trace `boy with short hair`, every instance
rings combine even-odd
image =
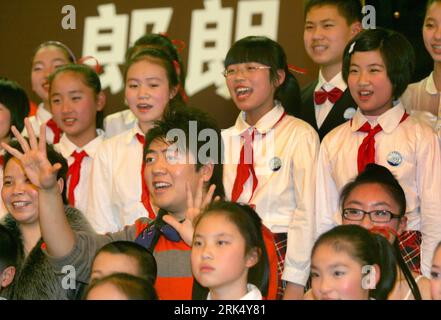
[[[321,141],[329,131],[352,118],[356,110],[356,106],[344,80],[341,73],[342,67],[343,52],[348,42],[361,31],[361,5],[359,0],[309,0],[305,6],[304,15],[305,19],[304,36],[304,43],[306,52],[313,61],[320,66],[319,79],[302,89],[302,103],[299,117],[313,126],[318,133]]]

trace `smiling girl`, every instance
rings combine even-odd
[[[35,115],[30,117],[30,121],[35,132],[39,133],[40,124],[46,123],[48,129],[46,132],[48,143],[58,143],[61,136],[61,130],[52,119],[52,115],[50,110],[49,95],[49,75],[57,69],[67,64],[75,63],[76,59],[71,50],[64,44],[58,41],[46,41],[38,46],[35,52],[32,62],[31,79],[32,89],[42,101],[38,107]]]
[[[137,119],[137,125],[130,129],[104,142],[98,151],[93,163],[91,177],[92,181],[89,195],[87,215],[98,233],[115,232],[132,223],[140,217],[147,217],[154,218],[156,214],[150,202],[149,192],[144,180],[143,152],[144,136],[154,125],[155,121],[162,119],[164,112],[168,109],[182,106],[175,98],[179,88],[179,76],[171,57],[163,51],[153,48],[146,48],[135,54],[127,63],[125,77],[125,97],[130,109]]]
[[[336,128],[325,137],[321,145],[317,175],[317,195],[316,209],[317,215],[317,232],[320,234],[341,223],[341,215],[339,211],[339,192],[345,184],[362,172],[368,163],[377,163],[389,169],[397,179],[404,190],[407,202],[405,211],[407,219],[407,230],[399,237],[403,256],[411,269],[428,277],[430,269],[430,263],[434,248],[441,235],[441,229],[437,227],[441,224],[441,199],[439,195],[441,188],[440,146],[436,135],[430,127],[407,114],[399,98],[409,82],[414,64],[414,57],[411,45],[403,36],[390,30],[378,28],[364,31],[355,37],[346,47],[343,64],[343,76],[358,107],[357,111],[352,120]],[[421,271],[420,268],[420,246],[421,248]]]
[[[265,37],[250,36],[237,41],[228,52],[225,61],[225,78],[232,99],[241,112],[234,126],[221,132],[225,148],[224,175],[223,180],[227,196],[231,201],[247,203],[253,207],[262,219],[263,223],[273,234],[277,243],[279,262],[278,277],[288,282],[285,298],[299,298],[303,297],[303,290],[309,275],[309,265],[310,251],[313,243],[315,167],[319,144],[318,136],[313,128],[305,122],[287,114],[281,96],[297,81],[288,69],[285,52],[277,42]],[[280,285],[278,294],[279,298],[284,295],[284,286]]]
[[[434,63],[434,68],[431,74],[427,77],[416,83],[410,84],[402,96],[402,102],[405,107],[411,114],[420,118],[426,121],[437,131],[439,136],[441,133],[441,106],[440,102],[441,80],[441,0],[427,0],[426,12],[422,32],[425,48],[432,58]]]
[[[55,149],[60,152],[68,162],[69,168],[67,176],[67,191],[69,204],[86,213],[87,205],[90,173],[93,159],[97,150],[103,141],[103,131],[97,128],[97,114],[104,109],[105,101],[105,96],[101,89],[101,85],[98,75],[89,67],[85,65],[67,65],[56,70],[49,78],[50,89],[49,96],[49,101],[54,120],[60,129],[64,132],[58,144],[54,145]]]

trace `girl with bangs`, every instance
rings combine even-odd
[[[300,103],[300,97],[292,94],[298,87],[297,81],[288,69],[285,52],[277,42],[265,37],[250,36],[237,41],[227,53],[224,74],[230,94],[240,113],[234,126],[222,132],[225,148],[224,171],[224,184],[227,196],[231,201],[247,203],[253,207],[262,219],[264,225],[270,229],[277,243],[279,259],[278,276],[288,282],[285,298],[301,298],[309,275],[309,258],[313,242],[315,167],[319,145],[318,135],[309,124],[288,114],[286,108],[296,108],[292,103]],[[284,293],[284,284],[280,281],[278,297],[282,297]]]

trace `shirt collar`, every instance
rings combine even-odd
[[[258,121],[254,126],[249,125],[246,121],[246,113],[243,111],[240,113],[236,121],[234,128],[241,134],[248,129],[252,127],[256,129],[260,134],[264,134],[271,130],[283,115],[285,111],[279,101],[275,101],[275,106],[260,119]]]
[[[81,148],[77,146],[72,142],[69,139],[64,133],[59,141],[58,145],[60,152],[66,159],[71,156],[74,151],[81,152],[82,150],[86,151],[87,155],[93,158],[99,146],[104,138],[104,133],[102,129],[97,129],[97,137],[92,140],[87,144]]]
[[[435,85],[434,77],[433,74],[433,70],[427,79],[427,80],[425,88],[426,92],[432,95],[438,94],[438,91]]]
[[[334,88],[336,87],[340,89],[340,90],[344,92],[347,88],[347,84],[344,81],[342,76],[342,72],[337,73],[328,83],[324,78],[321,69],[320,69],[319,73],[318,82],[316,86],[315,91],[318,91],[323,86],[325,90],[329,92],[330,91]]]
[[[137,122],[137,118],[136,117],[132,111],[131,111],[127,113],[125,119],[124,118],[124,122],[126,125],[130,125],[136,122]]]
[[[247,286],[247,293],[239,300],[262,300],[262,295],[259,289],[254,285],[250,283],[248,283]],[[209,292],[207,298],[207,300],[212,300],[211,293],[212,292]]]
[[[42,103],[41,102],[38,106],[36,113],[37,117],[44,123],[51,119],[52,118],[52,114],[44,108],[44,104]]]
[[[401,102],[402,101],[397,101],[395,106],[390,109],[378,117],[377,120],[378,124],[380,124],[383,130],[387,133],[391,132],[398,127],[405,112],[405,110]],[[351,122],[351,130],[354,132],[358,131],[363,125],[367,121],[368,121],[366,117],[361,113],[360,108],[358,108]]]
[[[127,130],[126,140],[125,138],[126,145],[127,144],[129,144],[134,140],[138,141],[137,140],[136,136],[137,134],[141,134],[142,136],[146,136],[145,135],[140,128],[138,122],[136,122],[136,123],[131,129]]]

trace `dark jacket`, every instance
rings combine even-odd
[[[346,109],[351,108],[358,109],[348,89],[346,89],[341,97],[334,105],[320,128],[318,128],[315,113],[315,109],[313,97],[315,88],[317,84],[317,80],[312,83],[303,89],[301,95],[302,103],[299,118],[307,122],[316,130],[319,135],[320,141],[323,140],[324,136],[333,129],[347,121],[347,120],[344,116]]]
[[[8,299],[23,300],[56,300],[75,299],[80,293],[83,288],[81,283],[76,283],[75,290],[62,288],[62,281],[66,274],[56,275],[45,254],[42,249],[43,240],[41,238],[26,258],[25,254],[21,232],[16,222],[10,214],[9,214],[0,222],[8,228],[17,240],[19,255],[16,274],[13,283],[2,292],[2,296]],[[67,217],[72,229],[76,232],[80,231],[93,232],[92,228],[80,211],[71,207],[65,207]]]

